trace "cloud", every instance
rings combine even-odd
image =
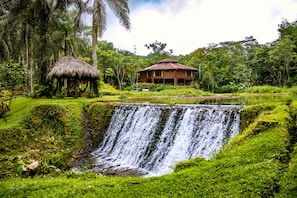
[[[156,40],[167,44],[167,50],[172,49],[175,55],[183,54],[187,54],[200,47],[206,47],[211,43],[215,43],[234,40],[241,40],[248,36],[253,36],[261,43],[271,42],[277,39],[278,35],[277,29],[283,18],[290,22],[297,19],[297,2],[293,0],[216,0],[180,0],[146,1],[140,1],[132,0],[131,11],[130,16],[132,27],[131,31],[126,31],[119,23],[117,19],[109,13],[109,18],[107,30],[101,39],[113,42],[116,48],[125,49],[134,52],[134,46],[136,46],[136,53],[142,55],[146,55],[150,52],[143,46]]]

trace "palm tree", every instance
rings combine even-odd
[[[97,68],[97,63],[98,33],[100,37],[101,36],[106,28],[107,15],[106,12],[106,4],[110,7],[119,19],[121,24],[127,29],[130,29],[131,26],[129,16],[130,11],[129,10],[128,4],[128,0],[94,0],[93,5],[92,26],[92,56],[93,66]]]
[[[62,45],[58,42],[64,42],[68,39],[67,30],[71,30],[75,33],[81,26],[81,19],[82,13],[86,11],[88,1],[80,0],[20,0],[8,1],[4,0],[0,2],[0,21],[4,28],[5,26],[5,31],[7,38],[2,37],[1,41],[2,45],[0,47],[9,49],[12,55],[16,54],[17,56],[26,57],[28,68],[32,61],[37,68],[37,82],[42,85],[46,85],[45,77],[47,73],[50,59],[56,58],[52,56],[58,54],[57,49]],[[72,20],[67,9],[71,6],[74,6],[77,10],[77,12],[74,21],[73,27],[69,27],[69,23],[56,23],[62,21]],[[54,38],[53,31],[59,32],[60,31],[66,33],[64,41],[63,39]],[[19,57],[12,57],[17,61]],[[23,48],[23,52],[19,50]],[[9,38],[13,36],[16,38]],[[33,57],[29,58],[31,54]]]

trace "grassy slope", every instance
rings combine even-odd
[[[296,152],[290,167],[287,170],[289,140],[288,123],[292,120],[289,113],[289,108],[284,104],[277,104],[277,107],[262,112],[249,127],[238,136],[231,141],[224,148],[213,160],[208,161],[200,159],[194,159],[187,162],[180,163],[177,167],[175,173],[161,177],[145,178],[122,178],[99,176],[89,173],[84,173],[80,175],[71,172],[67,172],[56,177],[47,176],[30,179],[13,178],[1,181],[0,186],[0,197],[71,197],[69,196],[81,197],[182,197],[266,197],[278,195],[281,197],[293,197],[297,195],[296,186]],[[65,100],[66,105],[73,106],[72,101]],[[29,106],[33,105],[29,100]],[[292,105],[297,106],[294,102]]]

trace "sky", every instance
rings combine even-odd
[[[113,43],[116,48],[130,51],[139,55],[148,55],[151,51],[147,49],[144,45],[157,41],[167,44],[166,51],[172,49],[174,55],[185,55],[190,53],[199,48],[207,47],[211,44],[227,41],[237,41],[245,39],[248,36],[253,36],[261,44],[263,44],[274,41],[279,37],[278,26],[284,18],[290,23],[297,20],[297,0],[130,0],[129,2],[131,29],[127,30],[121,25],[115,15],[109,10],[107,14],[107,28],[103,35],[100,39]]]

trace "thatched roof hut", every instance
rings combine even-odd
[[[96,68],[81,60],[72,56],[65,56],[56,62],[51,70],[48,74],[46,78],[48,80],[58,79],[57,86],[57,95],[61,95],[64,89],[64,96],[75,96],[75,97],[79,96],[81,92],[84,92],[90,84],[90,92],[98,93],[97,82],[95,81],[99,79],[99,72]],[[80,85],[83,81],[84,85],[87,81],[87,85],[84,90],[80,90]],[[62,91],[62,86],[64,88]]]
[[[55,78],[77,78],[81,80],[86,79],[99,79],[99,74],[98,69],[81,60],[72,56],[65,56],[59,60],[55,63],[53,68],[52,69],[48,74],[46,78],[47,80],[51,80]]]

